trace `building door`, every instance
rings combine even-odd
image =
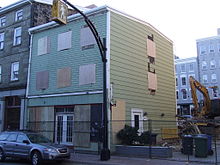
[[[20,127],[20,116],[21,102],[21,98],[17,96],[9,96],[11,97],[6,97],[5,100],[6,105],[5,103],[5,105],[4,126],[4,130],[18,130]]]
[[[143,110],[137,109],[132,109],[131,120],[132,120],[131,124],[133,128],[134,127],[137,128],[139,133],[143,132]]]
[[[73,142],[73,129],[74,119],[74,115],[72,114],[57,114],[56,117],[56,142],[63,144],[72,144]]]

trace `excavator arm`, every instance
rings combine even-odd
[[[211,110],[211,102],[207,88],[201,84],[201,83],[196,80],[191,76],[190,76],[189,80],[191,89],[192,97],[193,102],[195,110],[195,114],[193,114],[197,117],[201,118],[205,117],[210,114]],[[196,90],[197,90],[203,94],[204,102],[204,104],[200,112],[199,111],[199,107],[198,100],[196,92]]]

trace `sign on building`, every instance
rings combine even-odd
[[[66,4],[60,0],[53,0],[52,13],[52,20],[58,22],[60,24],[66,24],[67,22],[67,20],[68,8]]]

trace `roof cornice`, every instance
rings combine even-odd
[[[110,11],[118,14],[128,18],[145,25],[151,28],[160,35],[170,42],[173,43],[173,41],[166,36],[161,32],[153,26],[150,24],[142,20],[132,16],[120,11],[113,8],[105,5],[105,6],[98,7],[84,12],[84,14],[88,16],[93,14],[102,12],[104,10]],[[58,26],[60,25],[53,21],[51,22],[49,22],[49,23],[34,27],[29,29],[29,32],[34,33],[35,31],[39,31],[49,29],[56,26]],[[75,14],[68,17],[68,22],[70,22],[74,20],[82,18],[83,17],[79,14]]]
[[[19,6],[23,5],[27,3],[32,3],[33,0],[22,0],[18,1],[5,7],[0,8],[0,14],[13,9],[18,7]]]

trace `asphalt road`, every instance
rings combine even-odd
[[[32,164],[28,161],[24,160],[7,160],[4,162],[0,162],[0,165],[30,165]],[[65,161],[67,162],[63,162],[62,165],[82,165],[86,165],[86,164],[71,162]],[[57,163],[53,161],[49,162],[46,162],[42,164],[44,165],[61,165],[60,163]]]

